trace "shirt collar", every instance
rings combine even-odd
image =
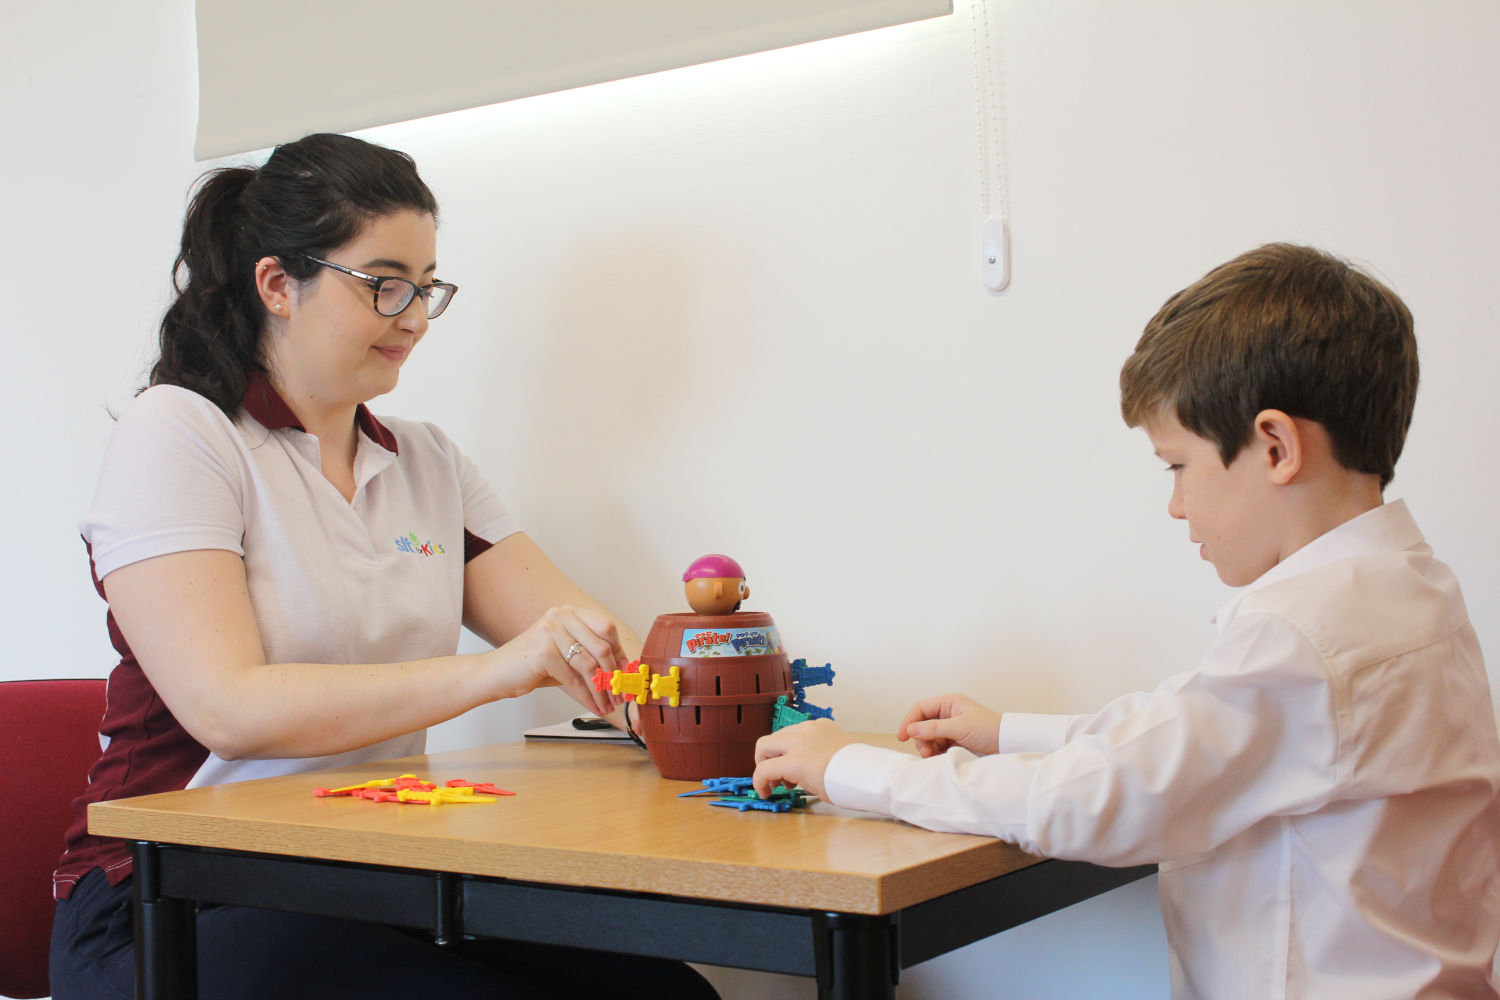
[[[247,413],[269,430],[288,428],[306,432],[296,415],[276,391],[263,371],[256,369],[250,373],[242,406]],[[394,435],[370,413],[365,404],[358,404],[355,416],[357,427],[375,443],[393,454],[398,454],[397,440]]]
[[[1221,623],[1231,620],[1237,605],[1248,594],[1294,576],[1353,557],[1381,551],[1408,550],[1424,546],[1425,541],[1404,500],[1396,500],[1381,505],[1337,526],[1295,551],[1238,592],[1218,610],[1214,620]]]

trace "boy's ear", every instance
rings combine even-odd
[[[1285,485],[1293,481],[1302,470],[1305,457],[1304,444],[1301,433],[1295,421],[1282,410],[1268,409],[1257,413],[1254,422],[1254,443],[1263,450],[1266,460],[1266,467],[1273,485]]]

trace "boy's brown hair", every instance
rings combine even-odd
[[[1330,435],[1336,460],[1347,469],[1379,475],[1382,490],[1391,480],[1411,419],[1418,383],[1418,361],[1411,314],[1401,299],[1382,283],[1337,257],[1312,248],[1280,243],[1258,247],[1214,269],[1196,283],[1170,297],[1148,324],[1120,374],[1122,415],[1129,427],[1149,422],[1162,406],[1168,406],[1184,428],[1216,444],[1227,467],[1252,437],[1254,416],[1268,407],[1320,423]]]

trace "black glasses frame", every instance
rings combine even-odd
[[[450,282],[435,281],[426,286],[420,286],[408,279],[392,276],[375,276],[330,261],[304,254],[305,258],[315,263],[350,275],[367,283],[373,291],[372,306],[379,315],[390,317],[398,316],[408,308],[413,300],[420,295],[428,319],[434,319],[441,315],[456,294],[458,287]],[[407,292],[402,298],[399,306],[391,312],[382,311],[379,302],[382,289],[389,284],[398,284],[406,286]],[[444,294],[434,302],[434,290],[441,290]]]

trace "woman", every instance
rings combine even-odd
[[[131,995],[130,861],[122,843],[86,835],[87,802],[423,752],[425,729],[481,704],[555,684],[600,715],[620,712],[588,679],[638,656],[640,643],[627,627],[560,573],[514,521],[464,455],[434,425],[373,417],[363,404],[395,387],[402,365],[457,290],[436,278],[436,202],[406,155],[341,135],[315,135],[278,147],[262,168],[223,168],[205,176],[190,204],[174,271],[179,294],[160,325],[161,352],[147,388],[120,417],[82,530],[120,661],[110,678],[105,751],[93,770],[55,879],[60,903],[53,936],[52,987],[57,999]],[[200,977],[204,996],[557,996],[637,988],[662,995],[714,995],[687,966],[566,950],[492,947],[478,962],[385,927],[217,906],[199,914]],[[455,656],[461,623],[496,647],[483,653]]]

